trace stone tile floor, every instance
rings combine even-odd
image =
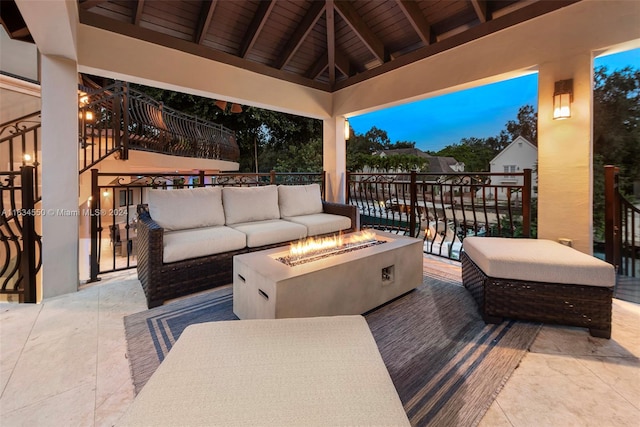
[[[110,426],[115,424],[134,398],[134,394],[129,372],[122,317],[146,309],[143,293],[135,271],[113,273],[95,285],[85,286],[77,293],[51,298],[37,305],[0,304],[0,426]],[[529,352],[499,394],[479,426],[637,426],[640,421],[640,305],[615,299],[613,306],[613,332],[611,341],[591,337],[585,329],[559,326],[544,326]],[[425,267],[460,277],[460,268],[458,263],[425,256]]]

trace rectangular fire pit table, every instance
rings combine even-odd
[[[233,263],[233,311],[241,319],[265,319],[362,314],[415,288],[422,283],[422,267],[423,259],[422,240],[383,232],[375,230],[376,240],[383,243],[342,253],[329,255],[313,261],[290,266],[277,259],[288,255],[289,246],[234,256]]]

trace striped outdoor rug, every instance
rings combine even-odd
[[[426,272],[423,285],[417,289],[370,312],[365,315],[412,425],[455,426],[476,426],[537,335],[541,325],[531,323],[506,321],[499,325],[485,325],[479,316],[475,302],[454,276]],[[125,324],[129,360],[136,392],[142,388],[187,325],[202,322],[237,319],[232,310],[232,291],[230,286],[207,293],[191,297],[126,317]]]

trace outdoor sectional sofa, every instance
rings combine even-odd
[[[244,253],[276,247],[307,237],[354,231],[357,227],[357,207],[348,205],[323,202],[318,184],[303,185],[273,185],[253,187],[208,187],[174,190],[148,190],[148,204],[138,206],[139,218],[137,229],[137,264],[138,276],[144,290],[149,308],[160,305],[167,300],[204,290],[232,283],[233,279],[233,256]]]

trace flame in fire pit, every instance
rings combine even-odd
[[[328,256],[374,245],[380,243],[376,238],[375,232],[366,230],[346,236],[341,234],[329,237],[315,238],[307,238],[291,244],[288,255],[277,260],[291,266],[310,261],[323,258]]]
[[[375,241],[376,233],[366,230],[349,236],[346,240],[342,234],[326,237],[318,238],[310,237],[291,244],[289,251],[289,256],[297,258],[318,253],[324,253],[336,248],[340,248],[348,244],[355,244],[363,242],[368,242]]]

